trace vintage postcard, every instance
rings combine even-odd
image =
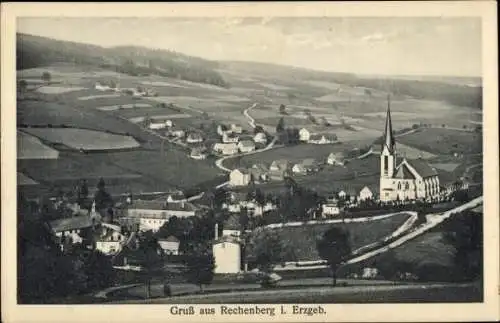
[[[497,17],[493,1],[446,2],[227,3],[39,3],[2,5],[2,320],[6,322],[121,322],[148,321],[221,322],[272,321],[276,322],[383,321],[470,321],[499,319],[499,262]]]

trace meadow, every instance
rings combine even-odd
[[[60,144],[75,149],[81,149],[86,151],[95,150],[99,150],[130,149],[140,147],[140,144],[132,137],[119,135],[98,131],[74,128],[26,128],[24,131],[45,141],[54,144]]]
[[[326,230],[332,227],[341,227],[348,230],[350,243],[352,251],[380,240],[389,235],[404,223],[408,219],[409,215],[405,213],[402,213],[385,219],[356,223],[357,222],[334,224],[323,224],[305,225],[297,227],[288,227],[273,229],[280,238],[284,245],[287,251],[287,258],[283,261],[308,261],[321,260],[318,254],[316,246],[316,242]]]
[[[436,154],[442,154],[449,155],[454,153],[469,154],[473,154],[482,153],[482,137],[480,133],[448,129],[444,128],[432,128],[417,132],[400,137],[398,140],[404,144]]]
[[[37,138],[21,131],[17,131],[17,159],[57,159],[59,156],[59,152],[43,143]]]

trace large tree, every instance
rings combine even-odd
[[[281,117],[278,122],[277,126],[276,127],[276,131],[278,134],[281,133],[285,130],[285,122],[283,117]]]
[[[327,261],[329,267],[330,267],[333,279],[333,286],[336,286],[337,280],[337,273],[338,269],[343,262],[346,261],[351,252],[351,248],[349,238],[349,232],[342,228],[334,226],[327,230],[317,241],[317,249],[320,257]]]
[[[478,278],[482,275],[483,242],[483,216],[466,211],[456,215],[449,221],[445,224],[444,235],[444,239],[454,247],[454,259],[455,267],[459,272],[460,278],[466,280],[473,280]]]
[[[285,252],[285,249],[282,241],[276,232],[272,230],[261,229],[254,232],[249,239],[248,244],[245,249],[247,258],[250,263],[255,266],[261,271],[265,273],[268,273],[272,271],[273,265],[277,264],[283,261]]]
[[[199,245],[194,251],[188,258],[186,262],[187,269],[186,272],[186,277],[188,281],[199,286],[201,292],[203,292],[203,286],[212,282],[214,274],[215,265],[214,258],[212,254],[208,252],[207,248]]]
[[[146,291],[146,297],[150,299],[151,293],[151,284],[152,280],[159,271],[161,271],[163,262],[160,249],[157,238],[149,231],[142,234],[139,238],[139,248],[138,252],[142,255],[142,265],[145,283]]]
[[[106,191],[104,179],[102,178],[101,177],[97,185],[97,191],[94,197],[95,202],[96,206],[96,210],[99,210],[112,207],[114,204],[114,202],[110,194]]]

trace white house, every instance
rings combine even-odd
[[[340,209],[337,204],[338,203],[327,203],[322,205],[322,215],[325,216],[332,216],[339,215],[340,213]]]
[[[254,142],[250,140],[243,140],[238,143],[238,147],[240,151],[240,152],[245,153],[249,152],[254,151],[256,147]]]
[[[333,143],[337,141],[337,136],[334,134],[312,134],[314,135],[310,135],[308,142],[314,144],[328,144]]]
[[[165,254],[172,255],[178,255],[179,253],[179,249],[180,241],[174,236],[170,236],[165,239],[160,239],[159,238],[158,243]]]
[[[345,162],[345,157],[343,153],[341,152],[337,152],[335,153],[333,152],[329,154],[327,160],[327,164],[332,165],[338,165],[343,166]]]
[[[107,255],[111,255],[119,252],[122,248],[126,238],[122,233],[116,230],[107,230],[105,234],[99,237],[96,241],[96,249]]]
[[[222,142],[225,143],[237,143],[239,141],[239,137],[235,134],[231,133],[224,133],[222,137]]]
[[[340,191],[339,191],[337,195],[339,199],[345,199],[347,195],[346,191],[342,190]]]
[[[255,134],[255,136],[253,138],[254,142],[257,143],[262,144],[266,144],[267,142],[267,137],[265,133],[260,132],[260,133]]]
[[[296,163],[292,168],[292,172],[295,174],[306,174],[307,172],[306,168],[301,164],[303,163]]]
[[[301,128],[299,132],[299,140],[304,142],[308,142],[310,138],[311,134],[310,131],[305,128]]]
[[[373,198],[373,192],[366,186],[360,190],[358,198],[359,201],[372,200]]]
[[[178,202],[171,202],[156,200],[135,200],[127,207],[126,219],[137,221],[139,224],[139,229],[142,231],[152,230],[154,232],[158,231],[172,216],[180,217],[191,217],[197,215],[198,209],[192,204],[184,201]]]
[[[108,91],[113,90],[110,86],[106,85],[102,85],[101,83],[97,82],[95,84],[95,89],[101,91]]]
[[[233,132],[228,128],[229,127],[223,124],[219,124],[217,127],[217,133],[221,136],[223,136],[225,134]]]
[[[248,170],[240,168],[239,168],[232,170],[229,176],[229,184],[232,186],[246,186],[250,183],[251,177],[251,176]]]
[[[216,274],[239,273],[241,270],[241,248],[240,244],[236,238],[228,237],[223,237],[215,242],[212,248],[215,265],[214,272]]]
[[[215,143],[213,147],[213,151],[223,155],[233,155],[238,153],[238,147],[236,143]]]
[[[187,136],[186,141],[188,143],[198,143],[203,142],[203,137],[198,133],[191,133]]]
[[[240,125],[232,124],[231,123],[231,128],[230,128],[233,133],[241,134],[243,131],[242,127]]]

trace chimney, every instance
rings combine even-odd
[[[215,226],[215,234],[214,236],[216,241],[218,238],[219,232],[218,234],[219,228],[218,223],[216,223]]]

